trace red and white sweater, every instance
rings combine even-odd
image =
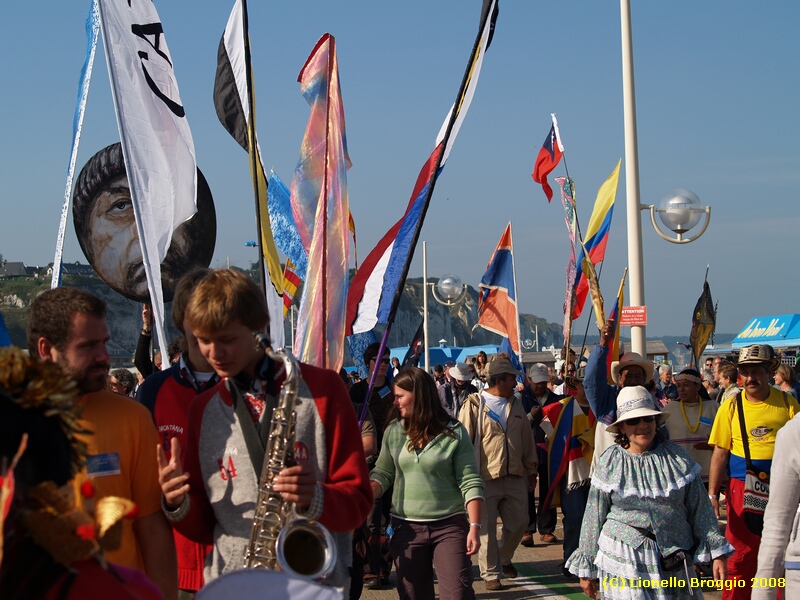
[[[180,508],[167,514],[179,532],[196,542],[213,544],[213,550],[204,570],[206,583],[224,573],[242,568],[244,555],[251,533],[258,482],[235,409],[230,380],[225,380],[195,399],[189,410],[187,445],[184,454],[184,470],[189,473],[190,492]],[[332,532],[337,543],[338,561],[335,572],[327,583],[340,587],[348,585],[348,570],[351,560],[350,532],[366,520],[372,505],[372,495],[356,416],[344,384],[335,372],[301,363],[302,380],[299,387],[295,436],[295,456],[298,462],[310,464],[315,471],[323,492],[322,514],[306,516],[315,518]],[[281,379],[275,385],[280,389]]]

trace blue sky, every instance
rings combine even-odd
[[[656,204],[673,188],[687,187],[713,208],[711,226],[701,239],[684,247],[666,243],[643,221],[648,335],[687,335],[707,264],[712,293],[719,302],[718,331],[738,332],[751,316],[799,312],[796,258],[800,188],[800,41],[796,34],[800,4],[789,1],[632,2],[641,201]],[[576,182],[579,219],[585,229],[598,188],[624,154],[619,5],[613,1],[504,1],[474,100],[434,194],[421,239],[428,241],[429,277],[454,273],[475,287],[507,222],[512,220],[520,310],[561,323],[568,245],[559,196],[550,204],[530,176],[535,156],[550,126],[550,112],[557,112],[570,174]],[[316,41],[326,31],[336,36],[352,169],[348,173],[351,208],[357,225],[358,255],[361,260],[404,210],[416,178],[458,89],[477,30],[481,0],[378,2],[249,2],[258,114],[258,134],[266,165],[290,182],[309,112],[295,79]],[[42,265],[52,261],[65,183],[78,78],[85,51],[84,21],[90,2],[77,0],[45,3],[6,2],[1,10],[5,48],[15,50],[3,63],[0,133],[0,251],[6,259]],[[254,261],[256,252],[243,244],[256,236],[247,156],[218,122],[211,98],[218,43],[233,3],[216,0],[156,0],[195,142],[198,165],[209,180],[218,212],[218,240],[212,267]],[[98,50],[76,170],[97,150],[119,140],[103,51]],[[627,261],[624,164],[601,284],[607,297],[613,297]],[[64,260],[85,262],[70,222]],[[422,247],[418,248],[410,276],[422,276]],[[563,162],[553,175],[564,175]]]

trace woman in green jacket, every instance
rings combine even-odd
[[[397,570],[397,586],[400,598],[434,599],[433,570],[435,565],[439,588],[439,597],[443,599],[474,599],[470,557],[478,552],[483,494],[483,482],[478,472],[472,445],[464,426],[449,417],[440,403],[434,379],[421,368],[409,368],[400,372],[394,382],[394,404],[376,465],[370,475],[373,492],[378,497],[393,484],[391,524],[392,533],[389,545]]]

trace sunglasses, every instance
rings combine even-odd
[[[651,415],[650,416],[640,417],[633,418],[625,420],[622,422],[628,425],[634,426],[639,425],[640,421],[644,421],[646,423],[651,423],[655,421],[655,416]]]
[[[386,358],[382,359],[380,361],[381,364],[387,364],[387,366],[390,362],[390,359]],[[377,359],[372,359],[372,361],[375,361]]]

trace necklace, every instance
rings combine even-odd
[[[695,433],[699,430],[700,421],[702,413],[702,398],[698,396],[699,404],[697,425],[693,428],[689,422],[686,413],[684,403],[683,401],[680,402],[682,414],[685,424],[686,422],[687,427],[691,433]]]

